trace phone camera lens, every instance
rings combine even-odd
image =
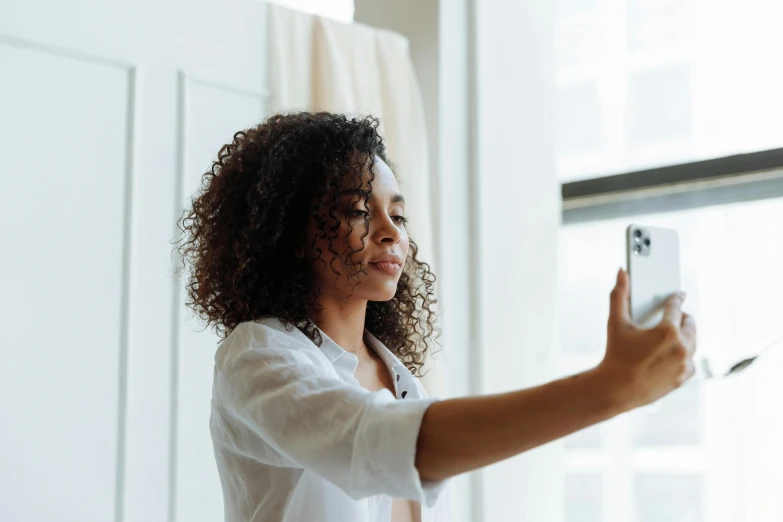
[[[641,253],[642,247],[639,245],[635,245],[633,251],[637,254]]]
[[[634,231],[634,237],[639,238],[641,238],[642,234],[642,231],[638,229]]]
[[[645,246],[648,246],[648,248],[651,244],[651,240],[648,238],[647,237],[644,241]]]

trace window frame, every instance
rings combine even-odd
[[[566,225],[629,216],[689,209],[715,205],[783,197],[783,147],[755,152],[605,176],[594,177],[562,184],[562,224]]]

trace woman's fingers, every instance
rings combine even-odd
[[[686,346],[688,349],[692,358],[696,350],[696,323],[693,317],[687,313],[683,313],[680,327],[681,333],[685,341]]]
[[[625,326],[631,323],[630,311],[628,275],[623,269],[618,270],[616,285],[610,295],[610,309],[609,322],[616,327]]]
[[[663,322],[665,322],[676,327],[680,326],[683,318],[682,305],[684,299],[682,293],[676,293],[669,297],[666,301],[663,309],[664,313],[663,318]]]

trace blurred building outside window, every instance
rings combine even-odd
[[[555,40],[557,59],[557,155],[560,180],[566,181],[773,148],[783,147],[783,67],[780,59],[783,37],[778,25],[783,16],[783,4],[775,0],[749,0],[745,3],[723,0],[557,0]]]

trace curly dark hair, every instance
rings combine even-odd
[[[383,140],[378,131],[379,121],[375,117],[349,118],[339,113],[303,113],[275,115],[255,127],[234,133],[232,142],[221,147],[211,169],[202,176],[201,187],[177,223],[183,237],[177,242],[183,268],[188,268],[187,305],[223,339],[241,323],[276,316],[291,330],[296,326],[319,347],[322,341],[319,331],[309,316],[312,310],[319,310],[318,293],[311,283],[311,265],[298,254],[310,215],[315,218],[319,236],[312,242],[320,260],[322,252],[315,247],[316,239],[328,239],[330,253],[338,255],[331,247],[341,221],[336,211],[347,182],[356,182],[352,194],[362,187],[362,168],[369,164],[371,189],[360,191],[366,204],[371,193],[374,176],[372,160],[376,155],[388,163]],[[393,298],[388,301],[368,301],[364,327],[394,352],[412,373],[420,376],[427,354],[429,341],[435,341],[440,332],[436,325],[434,283],[436,279],[428,264],[417,259],[418,246],[409,238],[409,252]],[[352,267],[351,257],[357,250],[348,249],[345,267]],[[360,237],[363,246],[367,231]]]

